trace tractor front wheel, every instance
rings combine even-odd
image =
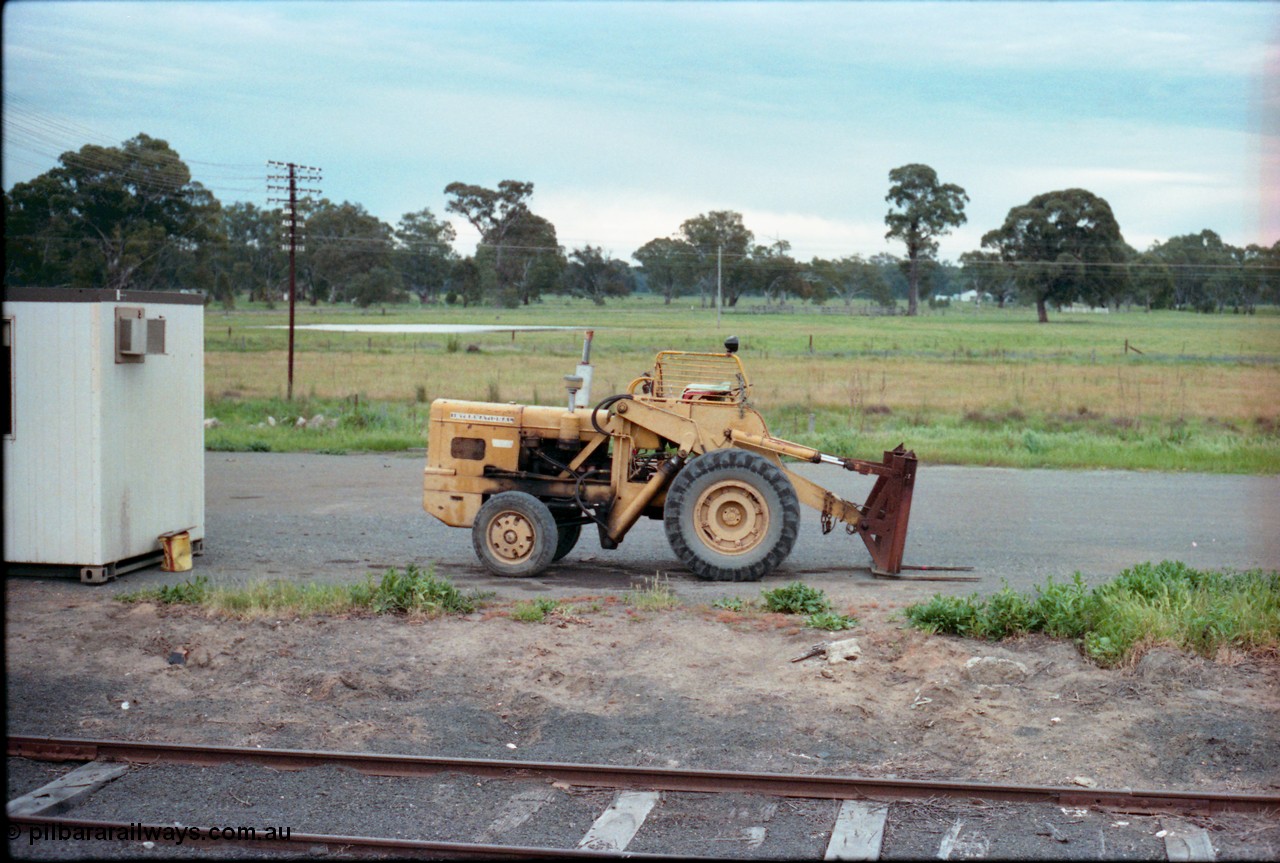
[[[798,498],[789,480],[777,466],[761,455],[738,449],[720,449],[698,457],[675,477],[667,494],[664,510],[664,525],[668,541],[679,559],[700,578],[721,581],[755,581],[781,564],[793,548],[798,534],[800,518]]]
[[[478,558],[492,572],[501,576],[526,577],[538,574],[552,562],[560,537],[553,515],[546,505],[531,495],[521,492],[504,492],[491,497],[481,506],[473,526],[473,546]]]
[[[570,553],[576,545],[580,537],[582,525],[577,523],[558,524],[558,542],[553,557],[553,562],[558,561]]]

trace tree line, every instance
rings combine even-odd
[[[965,222],[966,190],[942,181],[928,165],[910,164],[889,171],[887,238],[904,244],[904,257],[883,254],[797,261],[787,240],[759,243],[739,212],[723,209],[691,216],[668,236],[651,239],[622,261],[596,245],[567,249],[557,241],[555,225],[532,210],[533,182],[504,180],[494,188],[454,181],[445,188],[447,212],[464,218],[481,236],[472,256],[457,253],[454,227],[425,207],[389,225],[356,203],[301,199],[298,207],[305,240],[295,259],[297,288],[304,301],[369,305],[419,298],[423,303],[528,305],[551,293],[582,297],[599,304],[641,290],[661,295],[667,304],[684,296],[734,307],[745,296],[761,296],[767,303],[868,301],[892,308],[905,298],[907,315],[917,314],[920,304],[968,291],[1003,306],[1014,301],[1034,305],[1042,322],[1051,308],[1075,303],[1251,313],[1260,304],[1280,304],[1280,245],[1233,247],[1211,230],[1171,238],[1140,252],[1126,244],[1108,202],[1083,188],[1045,192],[1010,210],[1003,224],[983,234],[980,247],[951,262],[938,260],[938,239]],[[196,180],[179,155],[164,141],[142,133],[117,147],[87,146],[61,156],[57,167],[5,193],[5,285],[197,290],[229,308],[241,297],[274,304],[287,294],[288,262],[283,211],[241,202],[223,204]]]

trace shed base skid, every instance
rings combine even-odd
[[[77,564],[53,564],[5,561],[5,575],[17,576],[77,578],[84,584],[103,584],[129,572],[162,564],[164,560],[163,549],[158,549],[109,563],[87,565]],[[192,554],[198,556],[203,554],[203,539],[191,539]]]

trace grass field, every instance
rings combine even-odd
[[[1030,309],[938,309],[916,319],[837,313],[761,313],[758,303],[724,311],[718,328],[715,310],[639,297],[601,307],[557,297],[524,310],[398,307],[368,310],[299,306],[298,323],[436,323],[594,327],[595,399],[616,392],[652,364],[653,353],[663,349],[718,350],[725,335],[739,335],[755,402],[777,434],[842,454],[866,456],[905,441],[927,463],[1062,467],[1096,467],[1248,473],[1280,473],[1280,315],[1271,310],[1252,316],[1173,313],[1057,314],[1041,326]],[[285,402],[287,331],[266,327],[287,323],[287,310],[209,310],[206,315],[206,412],[222,423],[205,434],[209,448],[343,451],[423,446],[426,405],[437,397],[558,404],[564,399],[562,376],[573,369],[581,350],[582,330],[450,335],[360,334],[300,331],[296,334],[294,402]],[[305,430],[291,426],[297,416],[338,419],[337,428]],[[258,428],[270,414],[278,425]]]

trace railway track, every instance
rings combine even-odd
[[[834,859],[1022,857],[1214,860],[1216,840],[1235,859],[1271,859],[1280,848],[1280,795],[1016,785],[844,776],[759,773],[176,744],[9,736],[8,757],[83,764],[62,777],[8,802],[11,853],[33,858],[51,841],[131,843],[177,841],[214,852],[228,842],[296,853],[332,852],[409,857],[677,856],[682,858],[801,857]],[[341,828],[362,825],[362,807],[377,815],[378,836]],[[268,811],[273,825],[246,823]]]

